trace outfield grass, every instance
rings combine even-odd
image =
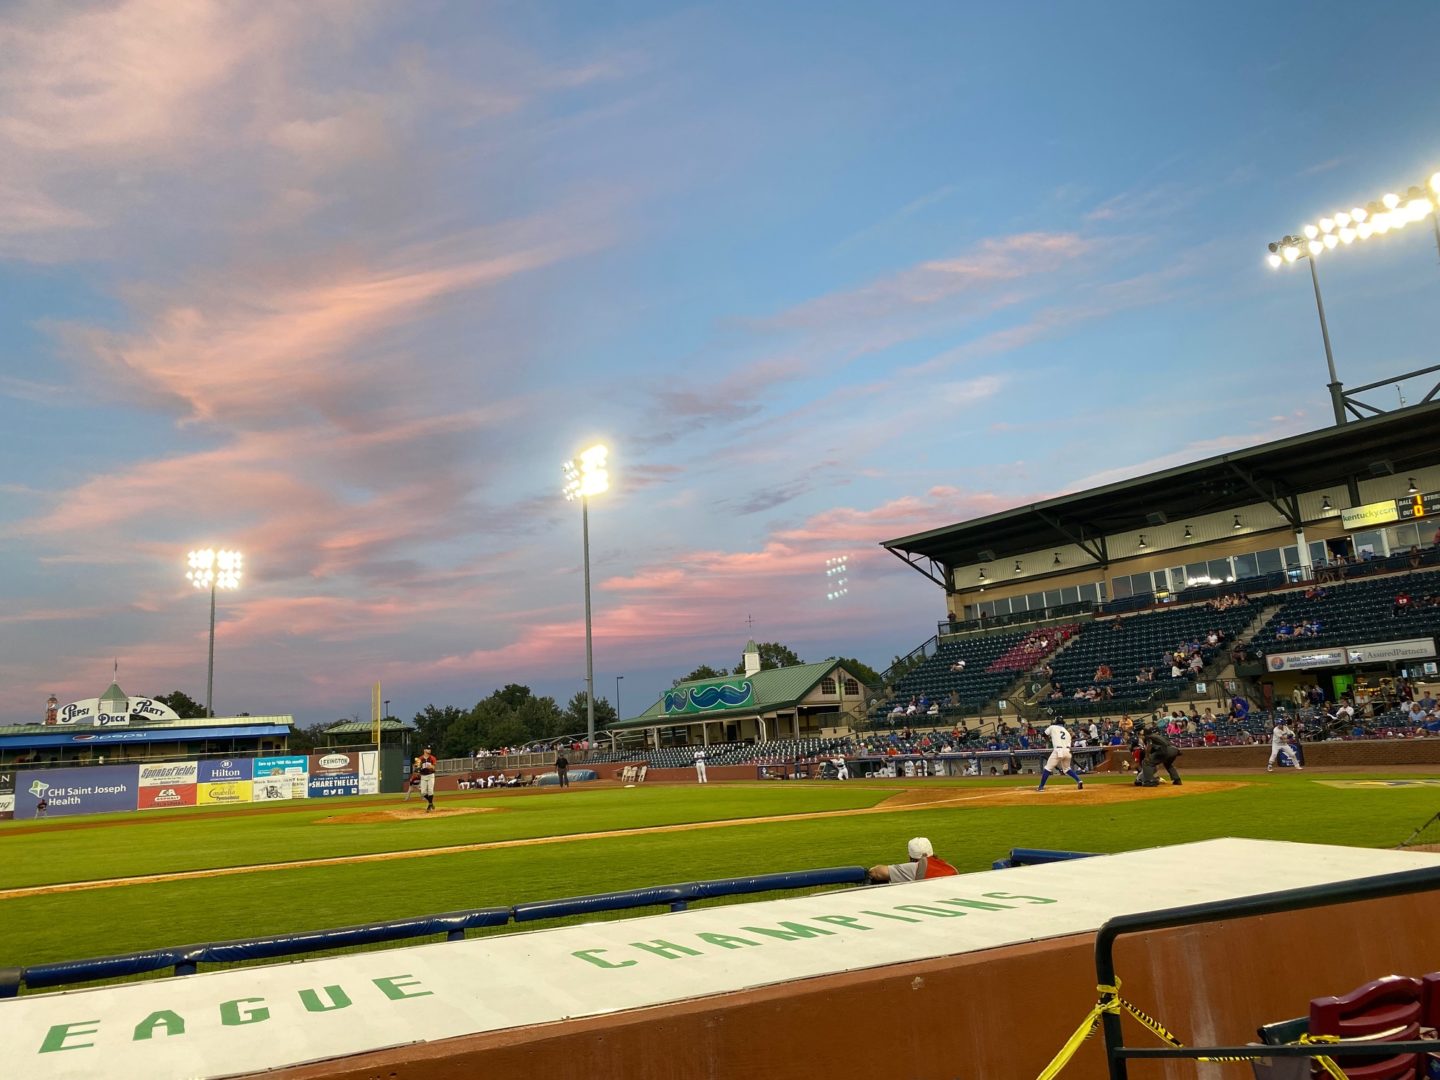
[[[1022,806],[971,805],[592,839],[366,863],[297,868],[0,900],[0,965],[37,963],[190,942],[284,932],[701,878],[903,859],[905,839],[923,833],[963,871],[980,870],[1017,845],[1110,852],[1223,836],[1233,836],[1366,846],[1394,847],[1438,808],[1437,788],[1331,788],[1310,773],[1250,777],[1236,790],[1099,805],[1040,797]],[[356,806],[331,803],[318,812],[249,814],[209,820],[192,814],[168,822],[3,837],[6,876],[49,882],[198,866],[205,867],[547,835],[870,806],[910,781],[890,784],[721,785],[580,791],[567,796],[504,798],[507,813],[364,825],[316,825],[315,820]],[[1016,787],[1008,781],[967,781],[977,791]]]

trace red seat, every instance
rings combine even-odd
[[[1313,999],[1310,1004],[1309,1032],[1313,1035],[1333,1035],[1348,1040],[1375,1039],[1378,1043],[1418,1038],[1426,985],[1419,979],[1400,976],[1388,976],[1363,985],[1347,995]],[[1341,1065],[1350,1080],[1414,1080],[1419,1074],[1422,1058],[1417,1054],[1404,1054],[1383,1058],[1346,1059]]]
[[[1421,1024],[1433,1029],[1440,1029],[1440,972],[1435,972],[1424,976],[1422,980],[1424,987],[1422,994],[1422,1007]]]

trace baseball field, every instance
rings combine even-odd
[[[242,808],[218,807],[0,824],[0,967],[90,957],[154,947],[304,930],[681,881],[806,868],[900,861],[909,836],[924,835],[963,872],[984,869],[1014,846],[1112,852],[1226,836],[1378,847],[1396,847],[1440,807],[1440,781],[1415,773],[1288,773],[1187,776],[1183,788],[1136,789],[1124,778],[1092,778],[1081,792],[1060,776],[1041,794],[1016,778],[640,786],[584,785],[568,789],[443,793],[435,814],[393,795]]]

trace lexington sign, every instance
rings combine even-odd
[[[410,1044],[660,1005],[804,979],[1093,931],[1114,915],[1238,897],[1440,865],[1440,855],[1234,839],[1225,839],[1067,862],[491,937],[19,998],[0,1002],[0,1037],[15,1074],[52,1080],[120,1076],[167,1078],[232,1076]]]

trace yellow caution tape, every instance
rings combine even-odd
[[[1128,1012],[1140,1023],[1163,1041],[1176,1049],[1184,1049],[1183,1042],[1154,1018],[1120,996],[1120,979],[1113,985],[1098,984],[1099,999],[1066,1042],[1038,1076],[1036,1080],[1052,1080],[1061,1072],[1081,1046],[1097,1029],[1104,1015]],[[1269,1056],[1258,1046],[1257,1053],[1231,1056],[1202,1056],[1194,1060],[1211,1063],[1230,1063],[1254,1060]],[[1326,1055],[1312,1059],[1334,1080],[1347,1080],[1345,1073]],[[1305,1034],[1298,1041],[1299,1045],[1333,1044],[1342,1041],[1338,1036]],[[1380,1037],[1400,1031],[1397,1027],[1394,1032],[1381,1033]]]

